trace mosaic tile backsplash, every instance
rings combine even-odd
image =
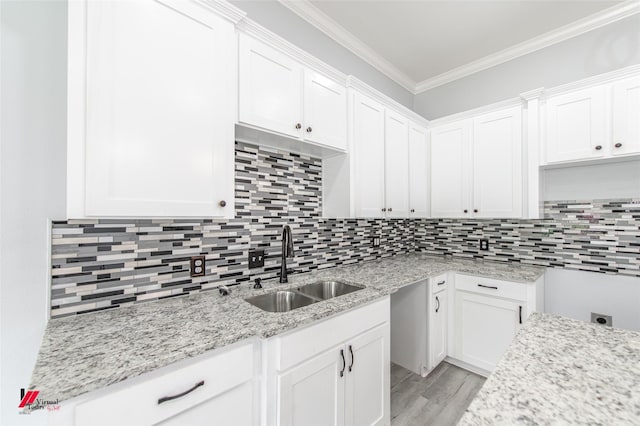
[[[369,260],[418,250],[436,254],[443,254],[630,275],[640,277],[640,200],[619,200],[546,203],[545,220],[321,219],[322,160],[236,142],[236,218],[231,220],[199,219],[180,219],[136,220],[114,219],[58,221],[53,223],[51,317],[59,317],[113,308],[140,302],[184,295],[216,288],[221,285],[240,285],[259,277],[266,279],[278,276],[280,259],[280,233],[284,223],[292,227],[296,256],[288,261],[288,268],[301,272]],[[199,254],[206,255],[206,277],[189,277],[189,258]],[[248,270],[248,252],[255,249],[265,249],[265,267]],[[489,251],[478,250],[478,238],[489,238]],[[372,236],[381,236],[380,247],[372,248]]]

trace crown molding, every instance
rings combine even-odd
[[[554,96],[590,87],[609,83],[626,78],[640,75],[640,64],[636,64],[601,74],[589,77],[551,88],[545,90],[544,95],[546,97]]]
[[[426,127],[431,123],[428,119],[409,108],[392,99],[364,82],[353,75],[349,75],[347,78],[347,87],[355,90],[373,99],[388,108],[390,108],[399,113],[409,118],[415,123]]]
[[[419,82],[414,80],[358,38],[312,4],[307,0],[278,0],[280,3],[372,66],[410,92],[415,95],[473,74],[569,39],[628,17],[640,12],[640,1],[634,0],[629,0],[596,13],[503,50]]]
[[[341,72],[301,49],[287,40],[277,35],[249,18],[244,18],[235,26],[238,30],[264,43],[274,47],[311,69],[322,74],[340,84],[346,85],[347,79],[347,75]]]
[[[529,101],[543,97],[545,94],[545,89],[544,87],[540,87],[520,94],[520,98],[525,101]]]
[[[417,94],[503,63],[569,39],[598,28],[602,27],[640,12],[640,2],[636,0],[629,0],[618,5],[606,9],[569,24],[508,48],[420,82],[414,88],[414,93]]]
[[[516,98],[512,98],[464,111],[435,119],[430,121],[430,127],[437,127],[468,119],[491,112],[503,110],[509,108],[518,107],[522,107],[524,103],[522,98],[518,97]]]
[[[228,20],[235,24],[236,24],[246,17],[246,13],[242,10],[234,6],[228,2],[224,0],[196,0],[196,4],[197,3],[203,6],[216,12]]]
[[[415,95],[416,82],[406,74],[358,38],[320,10],[307,0],[277,0],[283,5],[309,23],[343,46],[385,75],[410,92]]]

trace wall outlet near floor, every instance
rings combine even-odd
[[[371,238],[372,243],[372,247],[380,247],[380,238],[379,236],[375,236]]]
[[[591,312],[591,322],[594,323],[608,326],[612,326],[612,316],[595,313]]]
[[[480,250],[485,251],[489,250],[489,240],[487,239],[481,239],[479,240],[480,246]]]
[[[263,267],[264,265],[264,250],[251,250],[253,251],[249,251],[249,255],[248,259],[249,269],[257,268],[259,267]]]
[[[205,276],[205,258],[204,254],[199,256],[192,256],[190,260],[190,276],[193,277]]]

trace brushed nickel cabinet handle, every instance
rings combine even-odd
[[[596,146],[595,147],[596,150],[601,150],[602,148],[602,146],[600,145],[598,145]]]
[[[616,148],[618,148],[622,147],[622,143],[617,143],[613,146]]]
[[[301,123],[297,123],[295,126],[295,128],[299,130],[299,128],[300,130],[302,126]]]

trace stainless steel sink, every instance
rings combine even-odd
[[[305,306],[309,305],[317,301],[310,297],[300,293],[292,291],[275,291],[277,292],[268,293],[247,298],[245,300],[255,306],[265,311],[272,312],[286,312]]]
[[[299,292],[317,299],[324,300],[347,294],[357,291],[362,289],[362,288],[339,281],[321,281],[302,286],[296,289]]]

